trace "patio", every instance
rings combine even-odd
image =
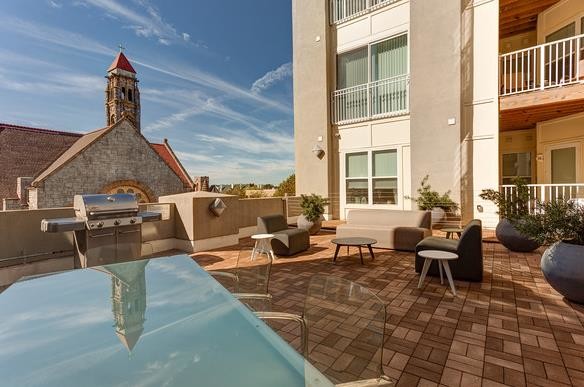
[[[539,268],[540,252],[527,254],[512,253],[497,243],[483,242],[485,275],[482,283],[456,282],[458,296],[453,298],[446,284],[442,286],[437,278],[427,279],[425,288],[417,290],[418,277],[413,268],[413,253],[375,249],[376,259],[372,262],[366,258],[365,266],[360,265],[356,248],[351,258],[340,256],[337,264],[332,266],[333,246],[330,241],[335,235],[327,231],[311,237],[311,247],[307,252],[291,258],[282,258],[274,262],[270,287],[274,310],[301,313],[308,279],[316,273],[326,273],[355,281],[368,287],[389,305],[384,357],[384,374],[398,381],[397,386],[480,386],[545,386],[584,385],[584,306],[567,302],[547,284]],[[326,341],[331,345],[320,353],[317,366],[341,381],[350,379],[375,377],[370,361],[359,357],[358,353],[342,352],[344,348],[342,337],[332,332]],[[193,254],[195,260],[208,271],[233,267],[239,250],[239,245]],[[300,343],[298,326],[294,323],[273,325],[283,337],[297,347]],[[251,245],[251,239],[242,239],[240,245]]]

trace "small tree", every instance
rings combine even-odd
[[[286,194],[290,195],[291,196],[295,195],[296,190],[295,187],[295,174],[292,174],[282,181],[277,188],[274,194],[274,196],[278,197],[279,196],[286,196]]]
[[[450,197],[450,191],[441,194],[434,190],[428,182],[429,178],[428,174],[421,180],[420,186],[417,190],[418,196],[414,198],[406,195],[406,199],[410,199],[415,201],[419,209],[427,211],[436,208],[440,208],[447,212],[455,212],[458,208],[458,204],[453,201]]]
[[[529,213],[528,206],[529,202],[533,199],[530,194],[529,189],[525,181],[520,178],[516,178],[512,181],[516,188],[512,193],[506,195],[502,192],[491,189],[482,190],[482,192],[479,196],[484,200],[492,201],[498,208],[498,213],[501,218],[506,219],[514,223],[518,220],[524,217]]]
[[[302,214],[307,220],[311,222],[315,222],[319,220],[325,211],[325,206],[328,205],[328,200],[323,198],[320,195],[313,194],[309,195],[301,195],[301,202],[300,206],[302,209]]]
[[[224,194],[234,195],[239,197],[240,198],[246,198],[246,191],[247,187],[239,184],[236,184],[236,185],[223,191]]]

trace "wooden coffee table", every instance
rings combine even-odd
[[[447,228],[442,228],[442,231],[446,233],[446,238],[449,239],[453,239],[453,235],[456,234],[460,240],[461,235],[464,230],[463,228],[457,227],[445,227]]]
[[[332,240],[331,243],[336,244],[336,248],[333,260],[333,263],[335,263],[340,249],[342,246],[346,246],[348,251],[348,247],[354,246],[359,248],[361,264],[364,264],[362,250],[362,246],[367,246],[372,260],[374,260],[374,254],[371,246],[377,243],[377,240],[371,238],[361,237],[349,237],[347,238],[337,238]]]

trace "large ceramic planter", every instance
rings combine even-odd
[[[564,242],[557,242],[548,248],[541,257],[541,269],[548,283],[557,291],[569,300],[579,303],[584,303],[584,246],[572,244]]]
[[[318,233],[321,229],[322,224],[322,220],[320,217],[317,221],[313,222],[308,220],[304,215],[299,215],[297,221],[297,227],[303,229],[308,230],[310,235],[314,235]]]
[[[520,233],[512,224],[508,219],[501,219],[497,226],[495,231],[497,239],[508,249],[515,252],[531,252],[538,248],[540,244]]]

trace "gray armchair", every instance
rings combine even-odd
[[[459,240],[454,240],[438,237],[427,237],[417,244],[416,248],[415,271],[420,273],[424,262],[424,258],[420,257],[418,253],[423,250],[438,250],[456,253],[459,257],[457,260],[449,261],[449,265],[454,279],[481,282],[483,277],[482,225],[480,220],[476,219],[469,222],[464,229]],[[431,265],[427,275],[434,276],[439,276],[438,264],[435,260]]]
[[[288,256],[293,255],[308,249],[310,245],[309,234],[307,230],[296,228],[288,228],[287,222],[283,215],[270,215],[257,218],[257,232],[260,233],[272,234],[275,236],[271,243],[272,248],[275,254],[279,256]]]

